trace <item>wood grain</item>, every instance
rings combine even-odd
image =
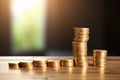
[[[120,57],[107,57],[107,63],[106,67],[93,67],[92,58],[92,57],[87,58],[89,59],[89,66],[88,68],[82,67],[84,68],[78,67],[68,67],[52,68],[40,68],[26,69],[22,68],[18,69],[9,69],[8,63],[12,61],[16,61],[33,60],[35,58],[41,58],[52,59],[50,58],[54,59],[55,58],[60,59],[67,58],[71,58],[71,56],[61,56],[57,57],[57,56],[52,57],[51,55],[51,57],[43,56],[44,57],[40,56],[33,56],[35,57],[29,56],[31,57],[0,57],[0,80],[119,80],[120,78]]]

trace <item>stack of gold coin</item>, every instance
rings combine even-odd
[[[33,62],[33,66],[36,67],[47,67],[47,59],[34,59]]]
[[[33,61],[22,61],[19,63],[19,67],[24,68],[33,68]]]
[[[60,67],[60,60],[48,60],[48,64],[47,62],[48,67],[51,67],[56,68]]]
[[[9,64],[9,68],[12,69],[18,69],[19,67],[19,62],[9,62],[11,63],[7,63]]]
[[[89,39],[89,28],[74,28],[75,34],[75,35],[74,39],[72,43],[73,48],[73,52],[75,64],[75,66],[80,67],[88,66],[87,53],[87,42]]]
[[[75,35],[74,41],[82,42],[86,42],[85,43],[89,40],[89,28],[74,28],[75,33],[74,37]]]
[[[93,65],[96,66],[105,66],[106,64],[107,51],[108,50],[93,50]]]
[[[67,58],[69,59],[62,59],[60,62],[61,66],[64,67],[73,67],[74,66],[74,62],[72,58]]]

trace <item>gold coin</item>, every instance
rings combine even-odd
[[[75,40],[79,39],[83,40],[81,39],[85,40],[83,39],[89,39],[89,35],[75,35],[74,39],[77,39]]]
[[[79,60],[88,60],[86,56],[85,58],[86,54],[85,56],[74,56],[74,59]]]
[[[106,64],[107,61],[105,60],[93,60],[93,63],[96,62],[96,64]]]
[[[73,52],[74,57],[81,57],[84,56],[82,57],[87,56],[87,51],[78,52],[74,51]]]
[[[74,63],[79,64],[88,64],[88,61],[77,61]]]
[[[93,63],[94,67],[99,66],[105,66],[106,65],[106,61],[105,60],[101,61],[93,60]]]
[[[82,66],[88,66],[88,62],[87,58],[83,59],[77,59],[73,60],[75,61],[75,66],[79,67]]]
[[[65,59],[61,60],[61,66],[66,67],[73,67],[74,66],[74,62],[73,59],[69,58],[67,59]]]
[[[93,60],[100,59],[106,59],[107,55],[107,50],[93,50]]]
[[[88,65],[88,63],[78,63],[74,65],[77,67],[87,67]]]
[[[19,62],[9,62],[11,63],[7,63],[9,64],[9,68],[12,69],[18,69],[19,68],[19,64],[18,66]]]
[[[33,66],[33,61],[21,61],[19,64],[20,67],[23,68],[32,68]]]
[[[90,39],[74,39],[74,41],[85,42],[86,42]]]
[[[74,39],[75,41],[78,40],[78,41],[81,40],[89,40],[89,35],[75,35]]]
[[[47,60],[45,59],[36,59],[34,60],[33,61],[33,66],[36,67],[47,67]]]
[[[49,68],[50,67],[57,67],[55,68],[60,67],[60,60],[48,60],[48,64],[47,62]]]
[[[88,61],[87,57],[86,59],[76,59],[76,61],[81,62],[86,61],[84,62]]]
[[[75,33],[84,34],[89,34],[89,28],[74,28]]]
[[[89,39],[89,28],[74,28],[75,33],[74,37],[74,41],[72,43],[73,48],[74,62],[76,66],[88,66],[87,53],[87,42]]]
[[[73,49],[73,51],[78,52],[87,52],[87,47],[85,48],[80,47],[76,46],[74,46]]]
[[[86,55],[87,53],[87,46],[83,46],[85,45],[83,44],[87,45],[85,44],[87,43],[81,43],[81,45],[75,45],[74,46],[75,42],[73,42],[73,53],[77,55],[78,54],[79,55],[83,55],[81,54]]]
[[[77,46],[73,48],[78,49],[76,50],[80,52],[81,51],[87,51],[87,46],[77,45],[75,45]]]
[[[87,51],[84,51],[80,52],[75,52],[73,53],[75,57],[85,57],[86,56],[87,58]]]
[[[88,65],[88,62],[77,62],[77,65]]]
[[[105,59],[96,59],[95,61],[99,62],[103,62],[106,61],[106,57]]]
[[[76,57],[73,59],[79,60],[83,60],[84,61],[88,60],[87,57]]]
[[[73,47],[73,51],[76,53],[82,54],[87,53],[87,48],[85,48]]]
[[[89,32],[88,31],[76,30],[75,29],[75,34],[73,35],[89,35]]]
[[[74,41],[72,43],[73,47],[74,45],[83,46],[87,46],[87,43],[86,42]]]

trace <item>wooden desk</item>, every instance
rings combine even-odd
[[[108,57],[107,60],[107,66],[103,68],[97,67],[93,67],[92,64],[92,57],[87,58],[89,59],[90,66],[88,68],[74,67],[69,67],[53,68],[33,68],[32,70],[30,69],[20,69],[16,70],[12,69],[9,69],[8,64],[8,62],[13,61],[19,61],[28,60],[32,60],[37,57],[32,57],[33,56],[29,57],[0,57],[0,80],[120,80],[120,57]],[[68,58],[69,56],[67,57],[43,57],[48,59],[53,58]]]

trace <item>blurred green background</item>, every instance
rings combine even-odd
[[[12,51],[15,52],[27,51],[34,50],[38,50],[43,48],[44,42],[43,43],[44,30],[45,26],[44,25],[44,11],[42,10],[46,9],[44,7],[44,0],[13,0],[11,1],[11,5],[12,21],[12,32],[11,30],[12,34]]]

